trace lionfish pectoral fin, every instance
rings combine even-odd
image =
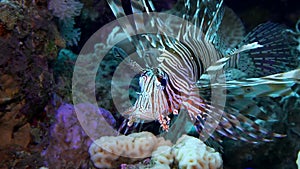
[[[222,58],[218,60],[207,68],[206,71],[209,75],[211,78],[215,78],[218,74],[219,76],[221,72],[222,74],[225,69],[226,68],[230,66],[232,60],[235,60],[235,55],[229,55],[231,56],[227,56]]]
[[[223,88],[225,96],[227,100],[225,111],[222,112],[223,116],[220,120],[220,126],[216,129],[219,134],[230,138],[255,143],[259,141],[270,141],[274,138],[286,137],[285,135],[270,132],[260,127],[256,122],[260,120],[267,123],[274,123],[277,119],[275,113],[263,110],[265,105],[258,105],[258,99],[263,99],[265,102],[270,101],[274,98],[282,97],[292,95],[295,91],[292,89],[295,84],[300,84],[300,69],[296,69],[291,71],[268,76],[260,78],[251,78],[237,81],[235,80],[226,82],[226,84],[218,84],[204,85],[200,86],[204,90],[208,89],[212,90],[215,88]],[[214,112],[206,118],[213,118]],[[272,102],[266,104],[275,105]],[[214,138],[219,138],[218,136],[212,136]],[[205,128],[203,126],[199,128]]]
[[[269,142],[273,140],[274,138],[278,138],[285,137],[285,135],[271,132],[263,128],[250,119],[238,112],[240,111],[234,109],[230,109],[232,110],[227,109],[227,112],[224,112],[220,121],[219,125],[216,129],[216,133],[223,136],[230,138],[234,140],[239,140],[251,143],[265,142]]]
[[[262,141],[271,141],[275,138],[281,138],[286,136],[285,134],[281,134],[269,131],[268,130],[263,128],[258,124],[253,121],[247,117],[240,113],[237,115],[236,116],[239,120],[245,126],[249,126],[250,130],[246,130],[246,134],[250,136],[252,138],[258,139]]]
[[[258,100],[264,98],[272,98],[283,97],[288,96],[293,94],[294,92],[292,88],[295,84],[300,84],[300,69],[295,70],[291,71],[268,76],[260,78],[248,78],[250,79],[228,81],[224,84],[214,84],[210,85],[211,89],[218,88],[223,88],[225,96],[226,96],[227,104],[237,110],[242,114],[251,117],[264,120],[265,121],[277,121],[266,113],[268,112],[261,108],[263,107],[258,105]],[[202,86],[207,88],[208,86]]]
[[[292,46],[296,45],[292,39],[285,35],[286,30],[285,26],[278,24],[268,22],[258,26],[246,36],[243,42],[239,45],[239,49],[235,52],[239,54],[239,63],[237,66],[237,68],[244,72],[248,74],[248,77],[258,77],[265,76],[273,74],[280,73],[294,69],[298,66],[298,62],[297,57],[292,51]]]

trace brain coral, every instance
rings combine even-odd
[[[89,149],[89,153],[94,164],[98,168],[116,168],[124,163],[133,163],[145,158],[150,157],[152,153],[158,146],[165,145],[171,145],[171,142],[165,140],[161,138],[158,138],[149,132],[142,132],[138,133],[134,133],[127,136],[122,135],[118,136],[104,136],[97,140],[91,145]]]
[[[118,168],[122,164],[135,164],[140,168],[140,162],[141,160],[151,156],[151,163],[146,165],[142,168],[163,169],[173,168],[188,169],[221,169],[223,161],[220,154],[213,149],[207,146],[200,140],[191,136],[184,135],[178,139],[175,145],[161,137],[155,137],[152,133],[146,132],[129,134],[128,136],[104,136],[94,142],[89,149],[89,153],[96,168]]]
[[[222,168],[222,164],[223,162],[220,153],[214,151],[214,149],[207,146],[200,140],[191,136],[183,135],[182,137],[178,139],[176,144],[173,148],[173,153],[175,157],[176,161],[180,162],[179,163],[178,165],[180,169],[218,169]]]

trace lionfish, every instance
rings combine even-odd
[[[296,44],[285,35],[286,28],[282,25],[269,22],[261,24],[245,36],[245,29],[240,19],[231,9],[223,4],[223,0],[179,0],[172,9],[165,12],[192,23],[191,25],[174,21],[164,22],[156,18],[151,18],[152,13],[157,11],[152,0],[131,0],[129,8],[120,0],[107,0],[110,7],[116,17],[120,18],[128,14],[144,14],[142,15],[134,15],[134,20],[119,24],[127,35],[131,48],[126,43],[114,47],[114,52],[125,57],[126,53],[137,52],[143,62],[130,60],[129,67],[139,72],[139,83],[140,91],[132,107],[122,114],[128,117],[120,128],[131,126],[145,120],[157,120],[164,131],[170,130],[170,114],[179,115],[185,112],[193,123],[200,136],[204,138],[208,135],[214,139],[221,141],[219,137],[211,133],[214,128],[219,135],[248,142],[269,141],[276,137],[283,137],[284,135],[267,131],[254,122],[251,118],[268,120],[264,112],[259,109],[251,98],[263,96],[286,96],[292,92],[291,87],[300,80],[297,54],[293,53],[292,49]],[[229,102],[224,109],[208,97],[213,89],[222,91]],[[159,33],[148,33],[132,36],[132,32],[141,30],[148,27],[156,27]],[[154,52],[147,56],[142,52],[150,48],[156,49],[160,52]],[[178,36],[172,38],[166,34],[167,30]]]

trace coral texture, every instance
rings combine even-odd
[[[179,162],[178,167],[182,169],[189,169],[193,168],[202,169],[218,169],[222,168],[222,164],[223,162],[220,154],[219,153],[214,151],[214,149],[207,146],[200,140],[190,136],[184,135],[180,138],[179,138],[175,146],[173,151],[176,161],[178,161]]]
[[[57,47],[55,43],[56,37],[56,27],[50,20],[48,11],[33,5],[29,8],[24,8],[15,2],[5,3],[1,1],[0,4],[0,25],[1,29],[0,44],[1,48],[0,59],[0,87],[0,105],[1,109],[0,112],[1,116],[9,112],[17,105],[23,105],[18,108],[17,115],[12,115],[25,117],[21,123],[17,124],[14,129],[15,131],[23,125],[25,121],[31,123],[36,120],[40,120],[40,119],[45,107],[49,102],[51,94],[53,91],[53,82],[52,69],[49,64],[56,57]]]
[[[0,62],[0,129],[1,133],[0,140],[0,146],[19,145],[26,149],[31,141],[31,127],[35,127],[36,121],[41,121],[43,117],[44,109],[50,100],[50,97],[53,91],[53,82],[52,69],[49,64],[56,57],[57,47],[55,43],[57,36],[56,32],[57,28],[50,20],[50,12],[41,6],[31,5],[27,7],[16,1],[0,1],[0,47],[1,45]]]
[[[27,147],[30,142],[30,132],[31,128],[29,123],[26,123],[25,118],[24,116],[20,117],[17,116],[18,113],[23,105],[21,102],[20,104],[14,105],[16,104],[12,104],[10,108],[10,112],[8,112],[4,113],[0,112],[0,116],[2,116],[0,119],[0,129],[1,133],[0,138],[0,148],[3,147],[11,145],[18,145],[22,147]]]
[[[49,4],[48,5],[48,9],[51,10],[53,15],[61,19],[71,18],[77,16],[79,16],[82,8],[83,6],[83,4],[78,1],[72,0],[50,0]]]
[[[81,33],[79,28],[74,28],[75,22],[75,17],[80,15],[83,4],[78,1],[74,0],[50,0],[49,4],[48,5],[48,9],[53,12],[51,13],[55,16],[59,18],[59,24],[61,36],[63,37],[66,42],[66,45],[71,46],[75,45],[77,46],[80,39]]]
[[[97,140],[91,145],[89,149],[89,153],[93,162],[96,167],[101,168],[115,168],[119,166],[123,163],[133,163],[145,158],[150,157],[153,151],[160,145],[171,145],[171,142],[165,140],[161,138],[156,138],[152,133],[148,132],[142,132],[140,133],[134,133],[127,136],[122,135],[117,137],[111,136],[104,136]]]
[[[171,142],[161,137],[155,137],[152,133],[146,132],[142,132],[140,133],[136,133],[125,136],[124,135],[115,137],[112,136],[108,137],[102,137],[94,142],[89,149],[89,153],[94,164],[98,168],[118,168],[121,164],[126,167],[128,163],[137,165],[128,165],[132,167],[135,166],[141,168],[141,165],[146,168],[167,169],[176,166],[181,169],[222,169],[223,162],[220,154],[213,149],[207,146],[200,140],[191,136],[184,135],[178,139],[177,143],[173,147]],[[140,162],[143,159],[151,156],[151,163],[143,166]]]
[[[172,152],[172,147],[167,145],[163,145],[165,146],[160,146],[152,153],[152,157],[151,160],[153,161],[154,165],[152,168],[162,168],[166,169],[170,168],[170,166],[174,161],[174,154]]]
[[[44,156],[48,163],[49,168],[58,168],[56,169],[72,167],[73,168],[87,167],[88,161],[88,155],[87,150],[91,143],[90,137],[86,134],[78,120],[76,114],[75,110],[73,105],[69,104],[64,104],[57,110],[56,121],[52,127],[51,134],[49,142],[49,146],[47,148],[42,154]],[[105,115],[105,113],[110,113],[101,108],[100,111],[103,115],[102,117],[110,117],[107,121],[114,122],[109,115]],[[90,105],[82,104],[78,107],[85,108],[87,112],[90,111],[89,106]],[[101,123],[105,123],[103,122],[107,119],[102,119]]]

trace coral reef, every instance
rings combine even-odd
[[[20,102],[11,103],[6,106],[6,111],[0,111],[0,129],[1,133],[0,138],[0,147],[11,145],[15,145],[13,144],[19,145],[26,148],[30,141],[30,127],[29,123],[26,122],[26,119],[24,115],[19,116],[19,113],[21,109],[24,105],[24,101],[20,101]],[[0,91],[0,105],[10,101],[14,99],[15,96],[19,91],[20,84],[15,81],[14,82],[13,76],[9,75],[2,75],[0,78],[1,82],[3,82],[2,85],[3,90]]]
[[[40,152],[36,151],[29,150],[29,149],[14,145],[10,145],[10,146],[4,148],[0,148],[0,168],[3,169],[10,169],[14,168],[18,169],[33,168],[38,168],[42,166],[43,166],[44,161],[45,160],[41,157]]]
[[[82,8],[83,6],[83,4],[78,1],[74,0],[63,0],[65,1],[57,0],[50,0],[48,6],[48,10],[49,8],[50,12],[51,10],[53,15],[63,20],[67,19],[68,18],[72,18],[76,16],[79,16]]]
[[[100,43],[95,44],[89,53],[85,53],[79,56],[85,59],[79,65],[77,61],[76,67],[82,74],[80,76],[80,80],[78,83],[76,80],[72,83],[78,85],[76,88],[80,88],[85,90],[81,96],[81,102],[85,102],[89,99],[84,96],[90,96],[94,95],[93,90],[90,88],[93,86],[86,85],[86,83],[83,84],[82,82],[87,82],[88,80],[93,78],[91,73],[86,71],[92,71],[93,63],[95,63],[100,56],[105,56],[100,63],[96,74],[95,81],[96,97],[99,106],[104,108],[112,112],[117,112],[112,102],[112,96],[111,89],[112,85],[118,90],[117,94],[120,99],[127,97],[122,94],[127,91],[123,88],[122,89],[122,84],[118,83],[112,83],[112,76],[115,70],[118,65],[122,60],[117,58],[112,50],[108,51],[108,53],[103,53],[108,49],[112,48],[112,44],[113,44],[125,38],[126,36],[122,31],[120,27],[113,27],[113,25],[108,28],[106,28],[108,32],[113,31],[109,34],[100,34],[99,36],[103,37],[107,39],[107,45]],[[79,85],[84,85],[80,87]]]
[[[71,168],[92,168],[100,166],[128,168],[155,168],[160,169],[175,168],[204,167],[220,168],[222,161],[220,154],[215,152],[197,139],[189,136],[183,136],[173,145],[161,137],[156,137],[150,133],[139,133],[128,136],[108,137],[116,134],[106,130],[107,124],[114,127],[122,123],[112,102],[110,90],[112,86],[119,90],[115,93],[121,100],[125,99],[122,83],[111,83],[111,77],[120,62],[112,50],[107,53],[100,64],[96,79],[96,95],[98,104],[106,109],[84,104],[77,105],[79,109],[84,110],[87,114],[75,114],[74,105],[64,103],[71,102],[71,88],[72,74],[78,51],[86,40],[103,25],[115,19],[105,0],[0,0],[0,134],[0,168],[6,169],[13,168],[38,168],[47,165],[50,169]],[[300,169],[300,118],[299,85],[294,85],[295,95],[283,98],[261,98],[256,100],[257,104],[273,119],[280,119],[276,121],[267,122],[255,120],[265,128],[287,134],[286,138],[275,140],[270,143],[261,143],[255,145],[224,139],[224,168],[228,169],[245,168],[263,169],[268,168],[276,169],[289,168],[296,169],[295,158],[298,152],[297,164]],[[299,18],[300,11],[295,3],[287,0],[273,1],[269,0],[262,2],[255,0],[241,1],[237,0],[223,1],[235,10],[242,18],[247,30],[271,18],[271,20],[286,23],[291,27]],[[98,36],[107,36],[109,46],[126,36],[119,27],[113,25],[105,30],[113,33]],[[113,47],[96,44],[92,53],[86,54],[84,66],[88,66],[104,51],[101,49]],[[154,0],[153,4],[158,5],[158,11],[171,8],[176,0],[163,1]],[[298,46],[296,50],[300,51],[300,39],[299,33],[300,21],[296,29],[290,32]],[[173,130],[172,136],[176,134],[175,142],[182,134],[179,129],[192,125],[181,121],[177,126],[178,130]],[[234,70],[227,70],[228,75],[240,78],[244,75]],[[97,146],[106,144],[109,148],[105,150]],[[91,138],[100,138],[93,145]],[[111,115],[107,110],[113,112],[117,122]],[[111,154],[109,150],[114,150],[118,155]],[[91,162],[88,152],[89,147],[92,158]],[[130,154],[141,158],[129,158]],[[79,122],[78,116],[84,120]],[[119,147],[112,147],[118,143]],[[89,90],[85,92],[95,92]],[[100,117],[97,112],[101,113]]]
[[[47,160],[49,168],[57,168],[57,169],[70,167],[75,168],[86,168],[88,164],[88,158],[89,156],[87,152],[88,148],[91,144],[91,140],[82,128],[77,118],[75,110],[73,105],[69,104],[63,104],[57,111],[56,120],[52,127],[51,134],[49,140],[49,144],[46,150],[42,153],[43,157]],[[109,112],[101,109],[101,113],[104,113],[103,117],[108,117],[109,115],[104,114]],[[113,123],[113,119],[111,118],[107,120]],[[80,107],[86,107],[83,103]]]
[[[56,43],[60,37],[57,33],[57,29],[55,25],[51,20],[51,15],[45,7],[43,3],[28,5],[26,0],[26,5],[20,1],[0,1],[0,47],[1,45],[0,62],[0,128],[1,134],[0,138],[1,160],[0,168],[32,168],[37,167],[42,159],[39,155],[38,148],[30,148],[34,143],[31,136],[32,129],[37,127],[40,122],[45,120],[45,108],[48,103],[53,92],[53,82],[52,69],[49,63],[55,59],[59,47]]]
[[[73,46],[73,45],[77,46],[80,39],[81,33],[79,28],[74,28],[75,22],[75,17],[80,15],[83,4],[78,1],[74,0],[66,0],[62,1],[60,0],[50,0],[48,5],[48,9],[51,11],[53,15],[59,18],[59,24],[60,32],[65,41],[67,46]]]
[[[186,168],[210,169],[220,169],[222,168],[222,164],[223,162],[220,154],[214,150],[214,149],[207,146],[200,140],[196,138],[185,135],[184,135],[180,138],[179,138],[174,148],[173,153],[178,164],[179,168],[183,169]]]
[[[71,86],[73,69],[75,64],[76,58],[77,60],[77,55],[72,52],[71,50],[65,49],[61,49],[58,54],[57,58],[54,63],[54,73],[53,71],[55,81],[57,85],[56,90],[56,94],[60,96],[63,100],[67,102],[71,102]]]
[[[154,164],[152,168],[166,168],[164,169],[170,168],[170,166],[174,161],[174,154],[172,152],[172,147],[168,145],[161,145],[163,146],[158,146],[156,150],[154,151],[153,152],[151,158],[152,163]]]
[[[11,109],[17,105],[22,105],[22,107],[18,109],[18,116],[25,115],[25,121],[32,122],[39,119],[44,111],[44,108],[48,103],[53,92],[53,82],[52,69],[48,63],[56,58],[56,54],[58,47],[55,43],[57,35],[55,31],[57,28],[51,21],[51,16],[47,9],[40,8],[36,6],[25,8],[14,2],[4,3],[6,2],[0,2],[0,25],[4,25],[2,31],[0,38],[1,51],[0,58],[0,78],[2,79],[0,83],[1,87],[1,101],[0,106],[2,115],[9,113]]]
[[[134,133],[127,136],[122,135],[117,137],[111,136],[104,136],[97,140],[91,145],[89,149],[89,153],[93,162],[96,167],[101,168],[115,168],[119,166],[123,163],[133,163],[150,156],[152,152],[156,149],[158,145],[162,145],[162,143],[158,144],[158,142],[163,142],[163,144],[172,144],[169,142],[167,142],[163,139],[157,139],[152,133],[146,132],[142,132],[140,133]]]
[[[75,22],[75,20],[71,18],[69,18],[65,20],[59,22],[59,26],[61,35],[64,39],[66,41],[66,45],[69,46],[77,46],[78,44],[79,39],[80,41],[81,33],[80,28],[74,28]]]
[[[10,109],[10,111],[9,112],[3,113],[0,114],[1,117],[0,122],[0,129],[1,133],[0,138],[0,147],[3,147],[11,145],[18,145],[24,148],[27,147],[30,142],[31,136],[30,137],[30,132],[31,128],[29,123],[27,123],[24,116],[23,115],[19,117],[18,118],[18,114],[23,105],[24,104],[20,103],[18,104],[11,104],[12,107],[6,107]]]
[[[102,137],[94,142],[89,149],[91,159],[97,168],[117,168],[118,166],[122,166],[126,168],[133,168],[139,166],[138,168],[163,168],[165,169],[177,166],[177,168],[183,169],[187,168],[204,169],[221,169],[223,161],[220,154],[213,149],[207,146],[200,140],[191,136],[184,135],[177,140],[176,144],[172,146],[171,142],[161,137],[158,138],[151,133],[147,132],[142,132],[140,133],[134,133],[127,136],[119,136],[115,137],[111,136]],[[151,163],[143,165],[137,162],[151,156]],[[137,163],[136,165],[127,165],[130,164],[134,164]]]
[[[86,164],[86,159],[88,158],[88,154],[83,150],[87,149],[91,141],[87,135],[85,134],[78,121],[76,115],[74,111],[73,105],[68,104],[64,104],[57,110],[56,121],[52,129],[48,147],[42,154],[47,161],[50,168],[57,168],[57,169],[65,167],[67,168],[72,166],[75,168],[79,168],[82,164]]]
[[[0,168],[35,168],[42,165],[43,159],[39,154],[41,150],[39,146],[33,145],[37,143],[33,139],[33,131],[37,130],[42,133],[46,133],[45,128],[39,126],[42,120],[45,127],[49,122],[44,121],[48,115],[45,115],[45,106],[49,103],[53,90],[53,82],[52,69],[48,63],[52,61],[56,58],[56,53],[59,47],[60,36],[58,34],[56,26],[51,20],[51,15],[45,7],[46,4],[39,1],[10,1],[0,1],[0,46],[1,44],[0,63],[0,129],[1,133],[0,138],[0,154],[1,160]]]

